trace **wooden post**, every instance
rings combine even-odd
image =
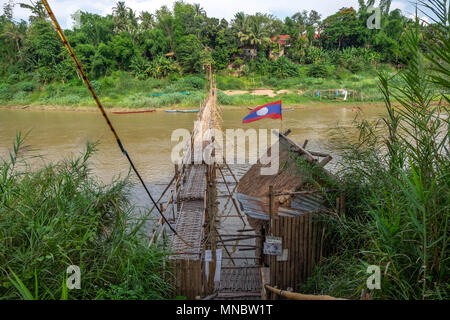
[[[338,196],[336,199],[336,212],[339,216],[340,212],[340,199]]]
[[[273,235],[272,224],[273,224],[274,212],[274,200],[273,185],[270,185],[269,188],[269,222],[270,234]]]
[[[340,206],[339,210],[341,214],[344,214],[345,212],[345,193],[343,190],[340,195]]]
[[[306,147],[308,143],[308,139],[307,138],[304,142],[304,143],[302,147],[305,148],[306,148]]]

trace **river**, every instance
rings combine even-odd
[[[16,132],[29,133],[25,143],[34,149],[33,154],[42,154],[42,159],[34,160],[34,165],[41,165],[47,161],[56,161],[72,154],[80,154],[88,140],[100,142],[97,152],[91,161],[93,171],[103,182],[109,182],[114,176],[127,174],[129,167],[99,112],[51,111],[13,110],[0,109],[0,156],[5,157],[12,146]],[[176,143],[171,142],[172,131],[179,128],[192,129],[196,114],[154,112],[145,114],[109,115],[125,146],[152,192],[157,197],[171,178],[174,170],[171,160],[171,150]],[[291,129],[290,138],[302,144],[305,139],[309,139],[308,150],[323,151],[333,154],[332,146],[328,142],[331,129],[337,126],[350,127],[356,114],[352,105],[315,104],[310,106],[298,107],[293,111],[284,112],[283,129]],[[245,108],[223,107],[222,118],[222,129],[241,128],[280,128],[280,121],[267,119],[243,125],[241,121],[249,111]],[[373,120],[385,112],[383,106],[372,106],[362,107],[365,118]],[[148,206],[149,202],[141,187],[137,186],[133,193],[133,202],[139,206]],[[236,174],[242,176],[248,166],[235,166]]]

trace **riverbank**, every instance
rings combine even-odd
[[[79,106],[55,105],[0,105],[0,110],[12,110],[35,111],[58,111],[81,112],[97,112],[99,108],[95,105]],[[381,102],[366,102],[330,101],[313,101],[292,105],[290,104],[286,104],[284,106],[296,109],[300,109],[313,107],[334,106],[354,109],[364,107],[379,107],[384,104]],[[157,112],[164,112],[164,110],[191,110],[198,109],[198,106],[181,106],[171,106],[167,108],[151,109]],[[106,112],[125,112],[146,110],[148,108],[136,108],[114,107],[107,107]],[[221,107],[225,109],[243,109],[248,110],[248,106],[255,106],[255,104],[249,104],[247,105],[222,105]]]
[[[253,106],[266,103],[274,100],[283,100],[284,104],[291,106],[319,101],[333,103],[344,99],[344,92],[339,92],[336,101],[336,90],[344,89],[348,91],[347,101],[363,101],[378,102],[382,101],[382,96],[377,88],[376,75],[369,73],[360,73],[342,79],[328,78],[295,77],[276,80],[260,77],[244,76],[238,77],[227,75],[217,75],[217,89],[218,101],[219,105],[244,106]],[[207,96],[206,83],[203,75],[175,75],[162,79],[139,79],[129,73],[117,72],[113,74],[97,79],[92,79],[91,83],[99,98],[107,109],[119,108],[132,109],[198,108]],[[53,82],[44,84],[30,79],[5,79],[0,86],[0,106],[44,106],[48,109],[54,107],[69,106],[79,109],[96,105],[89,91],[80,79],[74,79],[64,82]]]

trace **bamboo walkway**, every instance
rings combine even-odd
[[[244,234],[238,230],[246,227],[246,221],[239,209],[233,195],[234,190],[229,189],[232,183],[237,184],[237,179],[228,165],[208,164],[203,161],[203,150],[214,142],[211,132],[212,128],[220,130],[220,111],[216,103],[215,89],[210,75],[210,92],[199,113],[192,132],[190,142],[186,145],[183,159],[181,165],[176,167],[176,174],[161,196],[172,187],[172,191],[166,205],[161,204],[161,210],[170,215],[170,208],[174,213],[174,228],[177,234],[172,234],[169,238],[169,247],[173,253],[170,257],[174,267],[176,295],[185,296],[189,299],[202,298],[213,293],[215,299],[225,300],[230,299],[260,299],[262,288],[260,266],[256,265],[254,239],[254,235]],[[222,229],[220,217],[231,208],[237,220],[230,226]],[[162,227],[158,226],[152,239],[161,239],[160,235],[155,236],[156,233],[164,233],[164,227],[162,222]],[[215,281],[215,272],[217,264],[221,265],[219,281]],[[226,199],[225,208],[220,209],[220,199]],[[221,258],[217,258],[216,250],[222,249]],[[234,250],[237,246],[245,251],[245,258],[240,250]],[[217,177],[223,180],[221,186],[216,182]],[[211,261],[206,259],[208,249]],[[213,155],[218,150],[212,150]]]
[[[175,230],[179,236],[173,236],[171,241],[172,249],[176,254],[172,259],[183,260],[200,260],[202,252],[202,241],[205,234],[204,230],[205,218],[207,207],[207,184],[206,180],[208,165],[202,162],[198,163],[195,146],[200,146],[202,147],[211,143],[211,137],[208,133],[217,123],[215,105],[216,107],[216,98],[211,82],[211,88],[208,97],[201,110],[195,123],[193,132],[191,138],[191,143],[186,147],[182,165],[184,169],[183,176],[183,182],[181,187],[180,202],[180,207],[176,221]]]
[[[255,265],[252,266],[222,267],[221,280],[216,289],[218,295],[213,299],[218,300],[227,300],[229,299],[234,300],[238,299],[243,300],[253,300],[261,298],[262,284],[261,277],[260,266]]]

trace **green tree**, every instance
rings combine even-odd
[[[42,1],[38,0],[39,1],[34,1],[30,0],[31,4],[25,3],[19,3],[20,7],[23,8],[28,9],[31,11],[32,15],[30,15],[29,19],[30,23],[41,21],[45,20],[48,16],[48,15]]]
[[[203,47],[200,41],[196,36],[191,34],[186,36],[182,37],[176,47],[176,56],[182,67],[184,72],[193,73],[202,71],[203,63],[202,59],[203,55]]]
[[[108,43],[109,46],[111,46],[112,51],[117,62],[117,66],[119,70],[129,70],[130,63],[132,58],[135,54],[135,49],[133,45],[133,41],[131,35],[128,33],[123,31],[114,37],[113,40]]]
[[[336,48],[341,49],[346,47],[357,46],[361,45],[360,38],[360,34],[363,28],[361,25],[356,12],[353,8],[342,8],[339,12],[326,18],[323,22],[322,27],[321,40],[324,47],[328,49]]]

